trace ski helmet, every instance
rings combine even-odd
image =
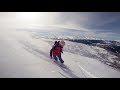
[[[61,39],[60,44],[63,48],[65,44],[64,40],[63,39],[62,41]]]

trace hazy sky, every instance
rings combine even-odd
[[[42,25],[47,26],[57,26],[62,27],[71,28],[83,31],[90,33],[90,35],[93,35],[97,37],[97,36],[102,37],[106,37],[104,38],[109,39],[120,40],[120,12],[0,12],[0,26],[11,27],[21,27],[33,25],[31,26],[38,26]]]

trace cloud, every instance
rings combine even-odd
[[[98,26],[102,26],[106,24],[108,24],[114,22],[118,20],[120,20],[120,13],[116,12],[63,12],[65,13],[60,13],[60,20],[59,20],[61,24],[64,23],[62,24],[72,23],[77,24],[75,25],[86,27],[87,28],[88,27],[92,27],[90,28]]]
[[[79,30],[82,32],[84,32],[84,36],[87,37],[87,36],[92,37],[98,37],[103,38],[101,37],[108,38],[112,38],[113,35],[113,38],[117,38],[120,33],[120,12],[42,12],[38,13],[38,17],[39,18],[35,19],[36,17],[32,19],[27,22],[20,17],[18,12],[0,12],[0,27],[17,27],[21,27],[33,25],[31,26],[34,27],[34,25],[41,26],[39,25],[50,26],[59,27],[72,29]],[[29,22],[30,21],[32,22]]]

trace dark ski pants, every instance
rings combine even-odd
[[[64,62],[61,57],[61,55],[59,56],[54,56],[54,59],[57,61],[59,59],[61,63],[65,63]]]

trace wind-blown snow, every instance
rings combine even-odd
[[[96,50],[100,50],[100,52],[108,53],[103,49],[101,49],[97,47],[95,48],[83,44],[73,43],[75,42],[66,41],[66,46],[64,47],[64,51],[62,55],[64,61],[67,68],[63,68],[59,66],[52,61],[49,56],[49,52],[51,48],[54,41],[55,40],[47,39],[37,39],[33,38],[29,32],[25,31],[7,30],[3,30],[0,34],[0,77],[3,78],[25,78],[23,77],[30,78],[28,77],[33,78],[119,78],[120,76],[120,72],[102,63],[95,59],[90,58],[83,55],[81,54],[87,54],[91,53],[93,55],[98,55],[96,52]]]

